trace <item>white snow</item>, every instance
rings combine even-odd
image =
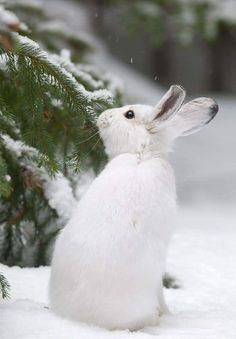
[[[55,209],[60,219],[64,225],[69,219],[74,209],[76,204],[76,200],[73,194],[72,188],[69,180],[61,173],[57,173],[54,178],[45,182],[43,187],[45,196],[46,197],[51,208]]]
[[[12,12],[8,10],[4,9],[4,7],[2,6],[0,6],[0,25],[1,29],[5,29],[10,26],[16,26],[20,25],[20,22],[17,16]]]
[[[140,12],[148,17],[152,17],[154,18],[161,14],[161,9],[159,5],[156,3],[150,2],[152,1],[147,1],[143,0],[143,1],[137,3],[136,6],[136,7]]]
[[[11,137],[6,134],[0,134],[0,140],[1,138],[6,148],[14,154],[15,156],[20,157],[24,152],[28,153],[33,156],[38,154],[37,150],[32,147],[28,146],[22,142],[21,141],[12,139]]]
[[[213,15],[215,16],[216,20],[221,21],[219,20],[226,22],[230,24],[235,24],[236,22],[236,4],[235,0],[228,0],[220,1],[218,0],[218,4],[215,9]]]
[[[97,82],[102,81],[105,85],[106,83],[106,88],[114,94],[114,96],[118,95],[123,95],[124,91],[124,85],[122,80],[120,77],[116,76],[111,72],[108,71],[108,69],[105,69],[95,65],[89,64],[83,64],[81,63],[76,65],[77,69],[83,71],[83,72],[91,74],[92,78],[93,77],[101,79]]]
[[[81,171],[78,175],[72,175],[71,181],[66,178],[61,172],[56,173],[54,177],[50,178],[46,172],[40,171],[43,179],[43,188],[44,194],[51,208],[55,209],[59,218],[61,226],[64,226],[66,222],[70,219],[78,202],[86,191],[94,179],[95,178],[95,174],[92,168],[90,168],[85,171]]]
[[[77,65],[71,62],[71,54],[69,50],[65,49],[62,49],[60,55],[57,54],[53,55],[55,59],[58,63],[77,78],[77,77],[83,81],[84,81],[89,84],[92,88],[97,89],[102,88],[104,83],[100,80],[96,80],[89,74],[88,73],[81,70],[80,65]]]
[[[5,180],[8,182],[12,181],[11,180],[11,176],[7,174],[6,176],[5,174]]]
[[[39,24],[38,27],[38,31],[44,34],[51,33],[56,33],[67,38],[72,38],[78,41],[80,41],[88,45],[93,45],[94,41],[93,37],[85,33],[80,31],[79,33],[70,29],[69,28],[63,21],[57,20],[51,20],[49,21],[45,21]]]
[[[167,265],[167,271],[177,277],[181,285],[180,289],[165,290],[166,298],[171,314],[163,316],[158,326],[144,329],[138,332],[118,331],[111,332],[91,326],[60,318],[52,313],[48,308],[47,288],[50,271],[49,267],[31,268],[24,268],[0,266],[0,270],[8,279],[11,285],[11,300],[0,300],[0,319],[1,339],[68,339],[117,338],[121,339],[130,338],[150,338],[150,334],[158,339],[236,339],[236,267],[235,263],[236,253],[235,241],[236,237],[235,217],[236,211],[226,206],[209,206],[197,205],[193,207],[183,208],[180,212],[180,226],[173,238],[170,247]]]
[[[20,8],[24,9],[25,7],[33,9],[37,9],[40,10],[42,5],[41,1],[39,0],[12,0],[8,1],[10,2],[10,7],[12,3],[14,8],[14,4],[17,3],[17,4]]]

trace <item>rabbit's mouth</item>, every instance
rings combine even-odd
[[[98,128],[99,128],[99,130],[105,129],[106,128],[110,126],[112,122],[112,112],[110,110],[106,110],[108,111],[103,112],[98,118],[96,123]]]
[[[108,125],[106,121],[99,120],[98,122],[97,120],[97,126],[99,129],[99,130],[107,127]]]
[[[96,122],[98,129],[99,127],[99,130],[107,128],[110,124],[109,120],[107,118],[103,117],[100,116],[97,120],[97,124]]]

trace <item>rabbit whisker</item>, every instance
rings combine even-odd
[[[89,155],[96,147],[100,140],[100,136],[95,143],[90,150],[89,150],[85,156],[85,157]]]
[[[89,137],[85,139],[78,143],[78,145],[80,145],[88,141],[94,137],[98,134],[99,134],[99,131],[98,131]]]

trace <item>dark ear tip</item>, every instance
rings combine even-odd
[[[217,103],[215,101],[214,104],[210,107],[210,111],[213,118],[217,113],[219,109],[219,107]]]
[[[219,107],[217,103],[215,101],[210,107],[210,117],[208,121],[207,120],[207,125],[212,119],[213,121],[213,119],[216,115],[219,109]]]

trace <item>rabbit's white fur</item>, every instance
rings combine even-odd
[[[84,196],[80,201],[72,218],[60,234],[56,243],[52,264],[50,287],[51,308],[60,315],[111,329],[138,329],[148,325],[156,324],[160,315],[166,311],[162,288],[162,276],[164,271],[167,246],[175,224],[176,214],[176,200],[174,175],[165,155],[176,136],[189,133],[206,123],[216,114],[217,107],[211,99],[201,98],[181,107],[185,94],[181,87],[173,85],[157,106],[132,105],[106,111],[98,118],[98,126],[108,154],[111,160],[102,172],[94,181]],[[135,116],[127,120],[125,113],[131,109]]]

